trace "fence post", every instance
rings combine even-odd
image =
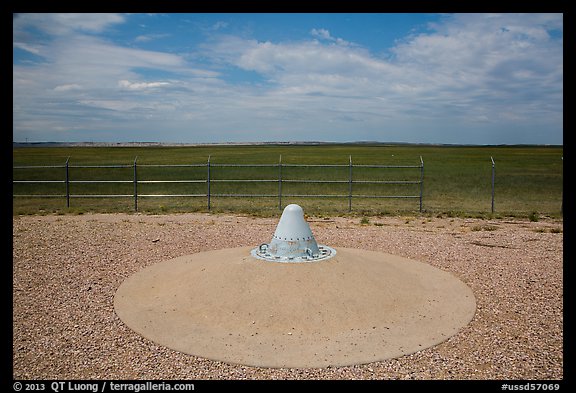
[[[424,169],[424,165],[423,160],[421,155],[420,157],[421,164],[420,167],[420,188],[419,205],[419,209],[420,213],[422,212],[423,202],[423,185]]]
[[[279,167],[278,178],[279,178],[278,185],[278,190],[279,206],[279,210],[282,210],[282,157],[280,154],[279,158],[279,162],[278,167]]]
[[[495,163],[492,156],[491,157],[492,169],[491,188],[491,213],[494,214],[494,209],[495,189]]]
[[[70,201],[69,182],[69,158],[71,157],[68,157],[65,164],[66,168],[65,173],[65,178],[66,198],[66,207],[69,208],[70,206]]]
[[[210,186],[210,158],[211,156],[209,155],[207,163],[207,207],[210,212],[211,209],[211,205]]]
[[[352,209],[352,159],[350,154],[349,159],[349,210],[350,213]]]
[[[133,179],[134,185],[133,183],[134,189],[134,208],[137,213],[138,209],[138,202],[137,183],[137,155],[134,160],[133,167]]]

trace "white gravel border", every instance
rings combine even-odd
[[[71,216],[25,216],[13,218],[13,378],[18,379],[512,379],[563,379],[563,220],[545,219],[535,222],[513,219],[486,220],[453,218],[401,217],[370,218],[370,224],[361,225],[359,218],[308,218],[317,242],[334,247],[347,247],[381,251],[422,261],[454,274],[471,287],[476,297],[477,310],[473,320],[458,334],[438,346],[396,359],[354,366],[316,369],[268,369],[229,364],[186,355],[157,345],[143,338],[124,325],[114,312],[113,299],[116,290],[127,277],[146,266],[175,257],[213,249],[257,245],[270,240],[278,219],[230,215],[197,214],[176,215],[98,214]]]

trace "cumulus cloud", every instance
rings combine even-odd
[[[59,91],[61,92],[74,90],[78,90],[82,88],[79,84],[66,84],[62,85],[59,85],[54,88],[54,91]]]
[[[148,42],[168,37],[170,36],[170,34],[158,33],[151,33],[153,34],[148,34],[138,35],[134,40],[135,42],[140,43]]]
[[[328,30],[320,28],[320,29],[313,28],[311,31],[311,34],[322,39],[330,40],[332,38]]]
[[[212,26],[212,30],[217,31],[217,30],[221,30],[227,28],[229,24],[226,22],[222,21],[218,21]]]
[[[56,131],[61,135],[64,129],[75,130],[79,125],[85,129],[116,129],[130,122],[138,122],[157,114],[164,119],[168,109],[178,107],[180,101],[179,94],[193,87],[200,91],[205,80],[207,85],[219,72],[191,67],[182,56],[159,51],[144,50],[120,45],[88,32],[95,33],[122,21],[124,17],[116,15],[40,15],[26,14],[17,17],[14,24],[14,46],[41,57],[40,61],[33,63],[14,63],[13,68],[13,116],[15,133],[38,133]],[[173,89],[171,97],[166,96],[153,98],[149,93],[172,86],[170,81],[152,79],[145,76],[146,70],[155,70],[170,74],[179,79],[179,88]],[[48,34],[49,39],[33,40],[28,30],[31,26]]]
[[[206,51],[215,59],[264,76],[272,87],[266,92],[270,99],[301,111],[302,119],[309,108],[314,108],[314,116],[333,120],[335,112],[347,114],[340,119],[361,119],[375,128],[400,123],[414,127],[428,127],[434,124],[451,123],[450,127],[466,127],[471,123],[484,123],[499,128],[506,128],[513,122],[527,127],[548,123],[561,128],[563,85],[562,40],[553,39],[553,34],[562,34],[562,15],[510,15],[465,14],[447,16],[428,32],[409,36],[390,49],[391,56],[379,56],[358,46],[334,45],[338,41],[327,29],[317,28],[311,30],[311,35],[319,40],[295,42],[263,42],[231,36],[223,36]],[[279,116],[288,112],[277,108]]]
[[[22,42],[14,42],[13,45],[14,47],[18,48],[35,55],[41,55],[41,50],[39,46],[37,45],[32,45]]]
[[[563,89],[562,79],[563,69],[562,42],[550,39],[549,28],[562,28],[561,15],[484,15],[467,14],[451,16],[432,33],[418,35],[395,47],[396,63],[403,66],[414,78],[411,84],[423,87],[423,93],[436,97],[440,102],[453,103],[467,109],[465,113],[474,112],[476,107],[490,107],[494,120],[510,117],[509,113],[516,113],[515,117],[529,119],[534,106],[547,106],[553,102],[557,110],[552,115],[557,117],[558,110],[562,110],[561,98]]]
[[[270,77],[281,79],[298,74],[302,75],[321,74],[336,74],[342,76],[366,76],[381,72],[389,72],[395,67],[374,57],[365,50],[358,48],[351,48],[329,45],[324,45],[315,41],[308,41],[296,43],[282,43],[262,42],[231,36],[225,36],[208,50],[209,55],[221,61],[227,62],[246,70],[255,71]]]
[[[320,29],[313,28],[310,32],[311,35],[321,39],[324,40],[334,42],[339,45],[350,45],[351,43],[341,38],[335,37],[333,37],[327,29],[320,28]]]
[[[42,52],[44,61],[39,63],[33,67],[22,65],[14,65],[13,70],[14,86],[20,88],[23,95],[26,91],[26,87],[32,84],[45,86],[45,89],[54,89],[62,91],[62,86],[79,85],[89,89],[100,89],[117,87],[117,80],[134,80],[143,79],[136,70],[159,70],[180,74],[182,78],[192,77],[201,78],[211,78],[219,74],[217,72],[189,67],[181,56],[157,51],[151,51],[119,46],[105,41],[97,37],[77,35],[66,39],[56,39]],[[133,88],[140,88],[145,85],[135,84]],[[158,85],[151,84],[147,87],[158,87]]]
[[[63,128],[73,114],[76,124],[81,117],[87,128],[94,123],[104,128],[125,127],[132,129],[174,129],[173,140],[184,139],[192,126],[216,140],[233,140],[308,139],[313,131],[315,139],[336,140],[349,137],[352,129],[354,139],[425,141],[421,129],[453,129],[446,142],[461,141],[463,130],[478,130],[470,125],[489,125],[493,131],[509,127],[549,127],[562,129],[563,73],[562,15],[465,14],[446,16],[424,33],[409,35],[384,54],[374,53],[363,47],[334,36],[326,29],[318,27],[309,31],[309,39],[297,41],[260,41],[246,36],[216,34],[185,55],[127,47],[84,32],[96,32],[121,22],[126,16],[98,16],[75,19],[49,15],[50,23],[29,17],[20,20],[15,32],[14,46],[43,57],[44,62],[29,66],[14,64],[14,128],[31,129],[49,118],[44,125]],[[25,23],[39,22],[38,28],[53,35],[50,42],[28,42],[24,33]],[[226,76],[236,69],[262,77],[258,83],[234,80]],[[143,69],[170,73],[170,77],[145,77]],[[144,42],[155,37],[150,34],[136,37],[136,41]],[[216,22],[214,34],[227,26]],[[471,135],[462,141],[476,143]]]
[[[100,13],[58,13],[60,14],[48,13],[37,14],[31,13],[24,14],[16,14],[14,20],[14,30],[18,32],[31,26],[52,35],[61,35],[76,32],[89,32],[94,33],[101,32],[111,25],[118,24],[125,21],[124,16],[120,14]]]
[[[128,89],[133,90],[141,90],[167,86],[171,84],[168,82],[131,82],[127,80],[121,80],[117,83],[119,87]]]

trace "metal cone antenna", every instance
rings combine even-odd
[[[307,222],[304,217],[303,209],[298,205],[294,204],[286,205],[273,236],[271,242],[263,244],[252,250],[251,254],[258,259],[277,262],[312,262],[327,259],[335,255],[336,251],[330,247],[318,245]]]

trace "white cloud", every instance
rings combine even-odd
[[[118,46],[107,42],[95,37],[78,35],[64,39],[55,39],[45,51],[44,62],[38,64],[34,67],[14,65],[13,70],[14,79],[23,83],[26,79],[40,85],[47,89],[55,89],[59,86],[80,85],[88,89],[116,88],[118,80],[130,80],[143,78],[133,70],[138,69],[158,69],[192,76],[209,77],[215,76],[211,71],[198,70],[188,67],[183,58],[177,55],[154,51],[149,51]]]
[[[65,84],[63,85],[59,85],[54,88],[54,91],[58,91],[62,92],[67,91],[83,89],[82,88],[79,84]]]
[[[229,24],[227,22],[223,21],[218,21],[212,26],[212,30],[217,31],[217,30],[221,30],[227,28]]]
[[[15,31],[19,31],[23,28],[30,26],[34,26],[36,28],[52,35],[61,35],[76,32],[89,32],[94,33],[101,32],[111,25],[121,23],[125,20],[124,16],[120,14],[100,13],[61,13],[57,14],[45,13],[38,14],[30,13],[24,14],[16,14],[13,25]]]
[[[13,45],[15,47],[23,50],[36,55],[40,55],[41,51],[40,46],[36,45],[32,45],[22,42],[14,42]]]
[[[308,121],[314,125],[319,117],[334,120],[334,109],[345,114],[347,119],[363,119],[374,128],[403,123],[412,127],[427,128],[433,124],[452,123],[451,127],[467,127],[468,122],[482,122],[494,127],[506,128],[513,122],[528,128],[548,122],[555,130],[561,124],[563,87],[562,42],[551,38],[549,31],[553,29],[562,30],[562,15],[500,15],[467,14],[448,16],[430,32],[410,36],[391,49],[393,57],[380,57],[357,46],[334,45],[337,39],[326,29],[312,29],[311,35],[321,40],[294,42],[263,42],[224,35],[206,51],[213,58],[249,71],[260,73],[272,84],[265,94],[270,101],[284,104],[272,110],[280,117],[289,112],[281,107],[296,109],[303,120],[311,110]],[[394,122],[381,123],[381,118],[394,119]]]
[[[351,43],[341,38],[335,37],[332,36],[328,30],[321,28],[319,29],[313,28],[310,33],[314,36],[327,41],[335,42],[336,44],[346,46],[351,45]]]
[[[328,30],[324,29],[318,29],[314,28],[311,30],[311,34],[322,39],[329,40],[332,38]]]
[[[141,90],[167,86],[171,84],[168,82],[131,82],[127,80],[121,80],[117,83],[119,87],[128,89],[133,90]]]
[[[74,130],[79,129],[116,130],[129,124],[156,118],[165,121],[167,113],[179,107],[181,95],[189,101],[184,94],[192,89],[199,91],[215,85],[214,80],[218,73],[210,70],[191,67],[182,56],[163,52],[137,49],[115,44],[97,35],[86,35],[83,31],[103,29],[119,19],[114,17],[88,18],[77,18],[73,24],[69,18],[65,21],[58,15],[47,15],[45,20],[40,15],[22,15],[15,27],[15,36],[22,37],[22,42],[16,40],[14,45],[42,57],[42,61],[33,64],[15,63],[13,67],[13,114],[15,134],[57,131],[61,136],[64,129]],[[176,87],[170,80],[159,80],[147,77],[145,70],[154,70],[168,73],[179,79]],[[50,39],[34,41],[26,31],[31,22],[35,27],[50,34]],[[152,93],[171,87],[171,97]],[[143,129],[148,125],[143,123],[140,127],[128,126],[132,129]]]
[[[478,142],[472,134],[463,141],[461,130],[477,130],[476,126],[491,127],[490,135],[498,135],[497,129],[547,127],[557,131],[562,128],[563,60],[562,40],[555,39],[563,25],[561,15],[488,15],[467,14],[447,16],[428,32],[407,37],[390,50],[391,56],[383,56],[333,36],[327,29],[312,28],[310,40],[283,42],[260,41],[229,35],[218,35],[184,55],[125,47],[96,36],[84,35],[81,31],[103,29],[114,24],[114,18],[102,18],[92,24],[80,18],[73,23],[51,16],[60,23],[59,31],[77,31],[72,35],[54,34],[50,42],[38,43],[15,39],[15,46],[44,57],[45,62],[27,66],[15,64],[13,70],[15,129],[31,130],[42,124],[51,129],[65,129],[67,124],[83,124],[84,128],[150,130],[150,136],[167,140],[198,140],[200,134],[208,140],[356,139],[422,141],[439,142],[423,135],[421,130],[445,128],[451,131],[457,142]],[[237,81],[227,75],[228,71],[238,69],[257,74],[266,82]],[[170,73],[170,77],[147,77],[142,68]],[[201,59],[203,67],[194,67],[189,62]],[[140,38],[140,43],[154,37],[148,35]],[[186,135],[196,129],[197,136]],[[155,134],[161,128],[162,135]]]
[[[561,16],[523,15],[488,15],[466,14],[449,17],[434,33],[415,36],[394,48],[397,63],[413,75],[412,84],[424,87],[426,93],[447,104],[468,102],[460,108],[463,115],[474,113],[477,106],[483,106],[493,114],[492,118],[495,122],[512,118],[511,113],[515,113],[516,119],[530,119],[533,106],[553,104],[558,109],[547,114],[555,118],[562,109],[561,95],[563,90],[562,79],[563,69],[562,42],[551,40],[546,26],[562,27]]]
[[[160,39],[165,38],[170,36],[170,34],[158,33],[154,34],[146,34],[137,36],[134,41],[137,42],[142,43]]]
[[[225,36],[209,49],[210,55],[219,60],[228,62],[246,70],[255,71],[274,78],[282,78],[296,74],[312,74],[317,73],[324,74],[353,75],[370,75],[374,73],[389,72],[396,67],[372,56],[365,50],[358,48],[352,48],[333,45],[324,45],[315,41],[310,41],[297,43],[277,44],[270,42],[258,42],[254,40],[247,40],[236,37]]]
[[[142,67],[156,68],[171,67],[184,67],[184,60],[179,56],[163,52],[143,50],[118,46],[93,37],[82,36],[79,36],[63,41],[58,41],[53,44],[51,53],[47,58],[62,65],[68,64],[87,65],[98,65],[104,67],[121,67],[125,68]]]

